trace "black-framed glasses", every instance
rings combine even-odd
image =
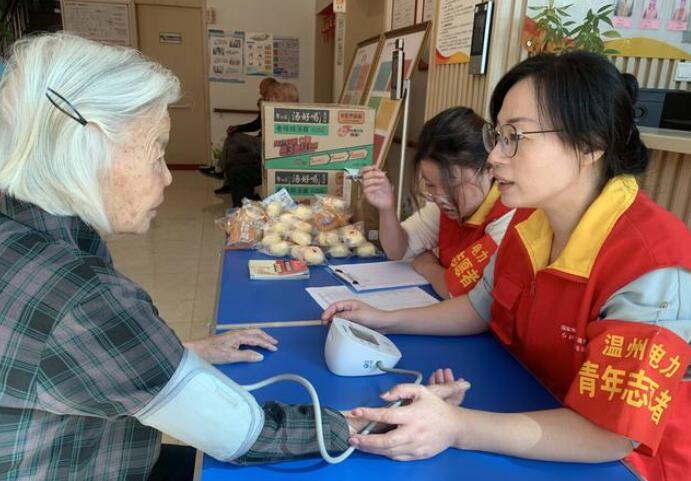
[[[557,129],[533,131],[519,131],[513,124],[506,124],[496,127],[490,123],[486,123],[483,127],[482,133],[484,146],[489,154],[499,144],[502,154],[510,159],[516,155],[519,141],[523,139],[526,135],[532,134],[560,132],[562,129]]]
[[[47,88],[46,96],[53,106],[66,115],[79,123],[83,126],[86,126],[88,122],[74,106],[66,99],[54,90],[51,88]]]

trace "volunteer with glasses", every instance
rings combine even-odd
[[[487,153],[483,145],[482,134],[484,120],[469,108],[455,106],[440,113],[426,123],[421,132],[414,161],[416,170],[424,182],[425,192],[421,195],[427,203],[402,223],[398,220],[393,188],[384,172],[374,167],[362,168],[363,191],[369,203],[379,210],[380,240],[389,260],[412,259],[412,266],[431,283],[437,293],[444,298],[465,294],[476,284],[504,234],[513,213],[499,201],[499,193],[486,163]],[[417,205],[419,182],[416,175],[410,189]]]
[[[350,437],[350,442],[363,450],[400,459],[426,458],[451,446],[543,460],[597,462],[627,458],[648,480],[682,481],[691,470],[691,436],[687,433],[691,411],[691,385],[688,381],[691,332],[691,234],[685,225],[641,193],[634,176],[645,172],[649,154],[641,139],[632,114],[638,88],[634,76],[620,74],[606,58],[585,51],[537,56],[520,63],[499,81],[489,105],[494,125],[484,129],[491,166],[505,205],[518,208],[504,239],[482,279],[469,294],[425,308],[383,312],[354,301],[337,302],[323,313],[326,321],[336,314],[388,333],[465,335],[489,331],[562,402],[562,408],[522,413],[495,413],[448,406],[423,386],[399,385],[384,396],[385,400],[410,399],[412,404],[398,409],[354,409],[353,414],[398,426],[384,435]]]

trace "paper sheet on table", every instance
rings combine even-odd
[[[415,271],[409,261],[386,261],[380,262],[332,265],[328,266],[338,278],[349,284],[358,292],[379,289],[390,289],[425,285],[429,283],[425,278]]]
[[[390,310],[406,308],[421,307],[433,304],[439,302],[437,299],[423,290],[417,287],[357,294],[351,291],[348,287],[342,286],[328,286],[324,287],[316,287],[306,288],[307,291],[320,306],[324,309],[335,302],[348,299],[356,299],[383,310]]]

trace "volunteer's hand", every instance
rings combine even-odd
[[[368,166],[361,169],[360,173],[363,186],[363,191],[367,200],[371,205],[379,210],[390,210],[394,209],[395,203],[393,187],[387,177],[386,173],[377,168],[372,166]]]
[[[237,131],[237,126],[233,125],[232,125],[227,128],[227,135],[230,136]]]
[[[412,384],[401,384],[381,396],[385,401],[395,401],[400,399],[413,401],[408,405],[396,408],[357,408],[351,411],[354,417],[398,426],[385,434],[353,435],[349,438],[350,444],[365,452],[386,456],[395,460],[405,461],[430,458],[455,444],[462,427],[463,410],[448,403],[424,386]]]
[[[392,327],[392,322],[391,318],[393,311],[384,311],[357,300],[346,300],[334,303],[327,307],[322,314],[322,321],[328,323],[332,321],[333,317],[337,317],[356,322],[372,329],[382,332],[387,332],[388,328]]]
[[[455,379],[452,369],[447,368],[445,369],[438,369],[432,373],[428,381],[428,389],[433,393],[449,404],[456,406],[460,405],[464,399],[465,393],[471,388],[470,384],[462,378]]]
[[[245,362],[257,362],[263,360],[263,355],[258,352],[247,349],[241,349],[242,346],[260,347],[273,352],[277,350],[277,340],[260,329],[251,329],[249,330],[233,330],[203,339],[184,343],[185,347],[193,351],[211,364],[219,364]]]

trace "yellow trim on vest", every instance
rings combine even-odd
[[[486,197],[477,209],[463,224],[468,224],[478,226],[484,223],[487,216],[497,201],[500,196],[500,193],[498,189],[498,184],[494,181]]]
[[[618,220],[634,201],[638,192],[638,185],[634,177],[626,175],[613,178],[605,186],[601,193],[586,211],[571,235],[566,246],[558,258],[548,266],[553,234],[552,229],[544,212],[538,209],[527,219],[515,227],[529,255],[534,273],[546,267],[584,278],[588,278],[601,248]]]

